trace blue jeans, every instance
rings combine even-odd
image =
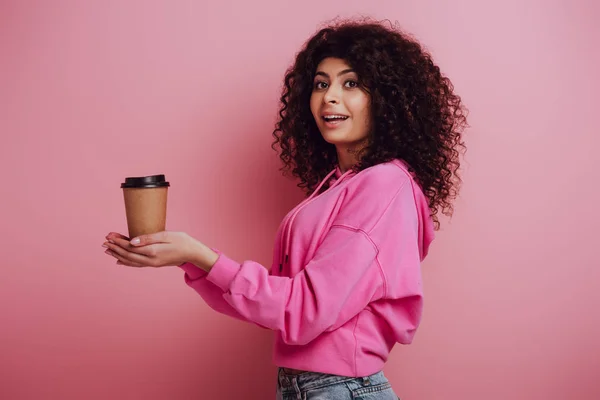
[[[389,382],[381,371],[370,376],[356,378],[309,372],[301,373],[297,375],[286,374],[280,367],[279,372],[277,390],[277,400],[398,400],[399,398],[394,392]]]

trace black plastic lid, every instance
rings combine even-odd
[[[121,188],[149,188],[168,187],[170,186],[169,182],[165,181],[165,175],[151,175],[153,176],[137,177],[127,177],[124,183],[121,184]]]

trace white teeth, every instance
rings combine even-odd
[[[329,115],[322,117],[326,120],[331,120],[340,119],[344,120],[348,118],[347,116],[339,115]]]

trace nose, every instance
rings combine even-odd
[[[327,90],[324,95],[323,99],[324,103],[330,103],[335,104],[339,103],[340,95],[340,89],[335,86],[337,85],[331,85]]]

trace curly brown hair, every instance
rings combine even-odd
[[[300,179],[299,187],[311,193],[328,172],[337,165],[336,146],[325,141],[319,131],[310,109],[310,100],[316,68],[323,59],[329,57],[340,58],[349,64],[358,75],[360,85],[370,94],[373,125],[366,145],[359,155],[359,161],[353,168],[356,172],[377,164],[397,159],[404,161],[427,197],[435,227],[439,229],[438,211],[451,217],[453,211],[452,200],[457,196],[459,187],[462,182],[458,173],[460,153],[466,149],[461,137],[463,129],[467,126],[466,111],[450,80],[442,74],[430,55],[416,40],[393,24],[367,20],[351,20],[333,23],[319,31],[307,41],[296,57],[295,62],[286,72],[278,120],[273,134],[275,138],[272,147],[279,146],[279,156],[284,165],[281,170]]]

